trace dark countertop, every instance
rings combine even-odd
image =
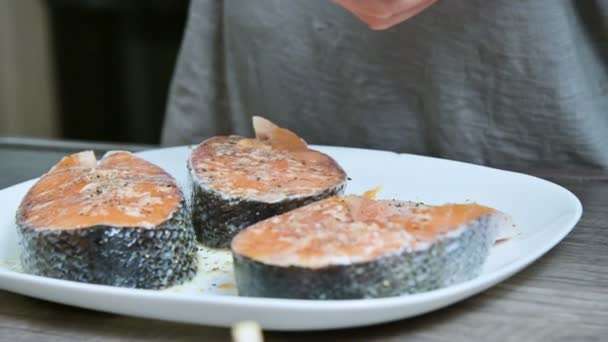
[[[593,170],[559,169],[541,170],[518,167],[518,171],[541,177],[564,186],[578,196],[584,207],[583,217],[575,229],[559,244],[543,257],[521,272],[485,292],[441,310],[415,318],[371,327],[334,331],[302,333],[265,333],[266,341],[293,340],[301,341],[320,340],[356,340],[377,341],[381,340],[450,341],[608,341],[608,172]],[[0,291],[0,341],[79,341],[83,340],[136,341],[192,341],[231,340],[228,329],[147,320],[92,311],[48,302]],[[143,150],[150,146],[117,145],[7,138],[0,138],[0,188],[39,176],[66,154],[77,150],[92,149],[100,154],[109,149]]]

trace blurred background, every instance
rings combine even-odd
[[[10,136],[150,144],[158,144],[164,114],[168,90],[186,19],[188,0],[0,0],[0,136]]]

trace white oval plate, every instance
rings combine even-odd
[[[552,248],[570,232],[581,217],[582,205],[574,195],[560,186],[531,176],[453,161],[380,151],[348,148],[313,146],[333,157],[341,164],[352,179],[345,192],[358,194],[380,185],[384,188],[379,197],[419,201],[432,204],[473,201],[494,207],[511,215],[517,228],[517,236],[493,247],[481,275],[470,281],[453,286],[420,294],[378,299],[328,301],[249,298],[236,296],[231,267],[231,256],[226,252],[204,250],[199,252],[200,268],[196,279],[188,284],[161,291],[130,289],[65,281],[20,273],[19,251],[14,220],[15,211],[25,193],[36,180],[22,183],[0,191],[0,288],[29,296],[90,309],[156,319],[227,327],[241,320],[254,319],[265,329],[280,330],[311,330],[362,326],[402,319],[441,308],[487,289],[524,268]],[[177,147],[141,152],[142,157],[162,167],[175,176],[181,184],[186,184],[186,159],[189,147]]]

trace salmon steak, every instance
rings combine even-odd
[[[244,228],[264,219],[274,216],[324,198],[342,193],[345,187],[347,175],[337,162],[327,155],[309,148],[303,140],[289,130],[279,127],[267,120],[255,116],[253,122],[256,135],[255,139],[235,135],[213,137],[203,142],[192,151],[188,161],[188,165],[192,189],[192,218],[198,240],[206,246],[217,248],[228,248],[233,237]]]
[[[351,299],[387,297],[429,291],[472,279],[479,274],[501,227],[510,223],[508,217],[497,210],[476,204],[451,204],[432,206],[400,201],[375,200],[362,196],[334,196],[257,223],[240,232],[231,243],[237,287],[240,296],[312,299]]]
[[[193,277],[196,266],[196,243],[193,229],[186,216],[184,197],[174,178],[160,168],[128,152],[120,151],[108,152],[98,163],[92,150],[66,156],[34,184],[24,197],[16,215],[16,220],[20,241],[22,264],[26,272],[37,275],[82,282],[136,288],[162,288],[182,282]]]

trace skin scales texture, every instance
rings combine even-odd
[[[194,276],[196,265],[196,245],[193,230],[189,222],[183,197],[173,178],[161,169],[126,152],[108,153],[98,165],[92,152],[82,152],[65,158],[29,190],[17,213],[16,218],[23,268],[28,273],[60,279],[124,287],[158,289],[180,283]],[[137,191],[142,190],[158,191],[165,197],[165,201],[154,201],[155,196]],[[48,191],[49,184],[55,187]]]
[[[230,242],[235,235],[243,229],[259,221],[297,208],[310,203],[335,195],[342,194],[345,187],[344,183],[338,185],[311,196],[289,199],[276,203],[269,203],[237,198],[229,198],[210,189],[206,189],[198,183],[196,179],[191,176],[192,192],[192,221],[195,228],[198,241],[207,246],[214,248],[229,248]]]
[[[326,234],[318,235],[321,231],[349,220],[334,212],[336,220],[317,215],[327,209],[322,206],[336,198],[329,198],[283,215],[284,219],[279,221],[271,219],[260,222],[237,235],[232,244],[235,273],[238,291],[240,296],[310,299],[348,299],[388,297],[429,291],[472,279],[479,274],[501,226],[507,223],[505,215],[492,210],[483,211],[453,226],[446,226],[432,234],[419,234],[408,228],[408,239],[386,233],[386,227],[380,228],[367,221],[366,229],[371,227],[372,233],[361,230],[344,236],[338,229]],[[355,198],[354,216],[357,220],[357,212],[373,211],[373,207],[383,200],[373,203]],[[400,206],[403,214],[411,209],[413,204],[405,202],[384,202],[379,206]],[[306,229],[305,224],[313,224],[324,221],[320,230]],[[341,239],[347,239],[342,247],[327,247]],[[355,231],[362,228],[355,223],[342,228]],[[293,224],[306,217],[315,217],[303,225]],[[375,246],[371,241],[379,235],[386,234]],[[292,232],[299,229],[305,230],[300,235]],[[307,237],[311,238],[311,242],[300,242]],[[444,211],[438,210],[435,215],[443,215]],[[435,222],[444,218],[436,217]],[[303,216],[297,215],[300,210]],[[295,242],[289,242],[291,237]],[[356,240],[360,236],[362,241]]]
[[[240,231],[250,225],[262,220],[328,197],[344,193],[346,174],[338,164],[327,155],[308,149],[307,145],[296,135],[257,116],[254,120],[256,139],[250,139],[238,136],[216,137],[204,141],[193,150],[188,162],[189,173],[192,190],[192,219],[198,239],[204,245],[215,248],[229,248],[230,241]]]

